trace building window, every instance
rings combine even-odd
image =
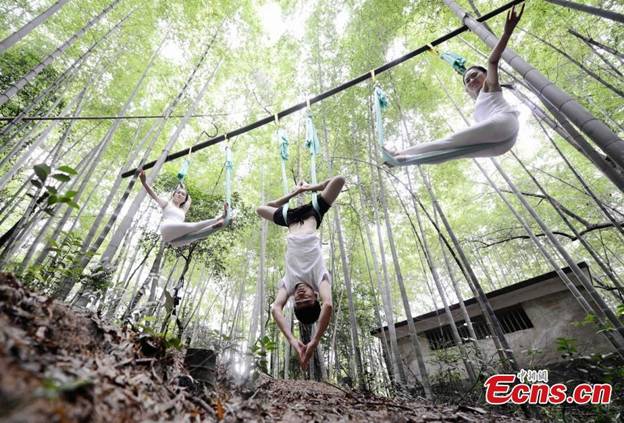
[[[495,311],[495,314],[501,325],[504,333],[510,333],[534,327],[521,305],[518,305]],[[450,347],[456,345],[453,338],[450,325],[446,325],[441,327],[429,330],[424,332],[432,350],[437,350]],[[477,339],[483,339],[491,334],[482,315],[472,317],[471,320]],[[468,329],[464,320],[456,322],[459,334],[464,343],[469,337]]]

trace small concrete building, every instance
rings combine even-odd
[[[577,325],[588,315],[554,271],[490,292],[486,294],[502,326],[509,344],[521,368],[547,368],[561,361],[561,353],[557,348],[557,338],[574,338],[577,350],[582,353],[609,353],[615,350],[605,337],[596,333],[597,329],[594,325]],[[430,377],[434,379],[450,370],[459,372],[466,376],[444,309],[414,317],[414,321]],[[498,359],[496,351],[478,304],[474,297],[463,301],[477,336],[477,342],[486,359],[493,362]],[[415,352],[409,337],[407,320],[395,324],[399,349],[403,362],[407,364],[415,376],[419,375]],[[459,304],[453,304],[450,308],[461,337],[465,339],[469,336]],[[562,269],[584,295],[586,293],[568,266]],[[591,277],[587,264],[583,262],[578,265],[587,276]],[[381,327],[370,332],[380,338]],[[455,357],[454,361],[448,357]]]

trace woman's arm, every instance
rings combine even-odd
[[[316,185],[302,185],[302,191],[322,191],[321,195],[328,205],[332,205],[340,193],[346,181],[344,177],[340,175],[338,175],[329,178],[321,183]]]
[[[306,344],[303,360],[301,364],[301,368],[306,368],[310,359],[313,357],[314,351],[317,347],[330,322],[333,309],[331,287],[329,283],[325,278],[321,282],[319,292],[322,301],[321,312],[317,324],[316,332],[308,344]]]
[[[503,34],[489,56],[487,75],[485,84],[487,88],[485,92],[500,91],[501,89],[499,82],[498,67],[500,59],[515,28],[523,13],[525,4],[523,3],[519,13],[517,15],[515,11],[515,6],[508,12],[506,20]]]
[[[267,206],[277,208],[289,202],[289,200],[304,191],[302,188],[302,183],[300,183],[294,190],[282,197],[275,200],[272,200],[266,203]]]
[[[272,222],[275,211],[281,206],[285,204],[293,197],[297,195],[301,192],[301,183],[297,188],[290,193],[278,199],[270,201],[266,204],[257,207],[256,211],[259,216],[263,218]]]
[[[139,174],[139,178],[143,186],[150,197],[156,201],[161,208],[163,208],[167,205],[167,201],[166,201],[158,196],[153,190],[146,180],[146,176],[143,170],[144,169],[140,169]]]
[[[275,301],[271,306],[272,314],[280,331],[282,332],[290,344],[297,352],[301,363],[303,362],[305,351],[305,345],[300,340],[296,339],[289,328],[283,313],[283,309],[288,299],[288,295],[285,288],[281,287],[278,291]]]

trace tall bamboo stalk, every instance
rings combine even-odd
[[[386,315],[388,329],[390,340],[387,339],[386,334],[377,303],[377,299],[375,296],[375,309],[379,321],[384,357],[386,357],[389,376],[394,380],[398,375],[398,368],[401,366],[396,337],[396,329],[392,321],[389,321]],[[363,231],[366,235],[367,244],[370,251],[373,270],[377,284],[377,290],[382,299],[383,308],[386,309],[385,298],[383,294],[382,279],[377,256],[370,232],[369,223],[365,210],[367,209],[364,196],[359,170],[356,163],[356,175],[360,201],[361,210],[363,211],[360,215],[360,220]],[[372,286],[372,276],[370,273],[370,268],[363,237],[362,238],[363,249]],[[393,336],[390,333],[392,330]]]
[[[569,1],[563,0],[545,0],[551,3],[568,8],[581,11],[590,14],[621,23],[624,23],[624,15],[618,13],[592,6],[588,5],[580,4]]]
[[[81,177],[83,178],[81,184],[78,189],[73,201],[78,202],[90,178],[100,161],[100,159],[110,143],[114,134],[121,124],[121,120],[114,121],[109,129],[102,139],[102,141],[98,147],[93,161],[91,165]],[[153,64],[153,59],[147,63],[147,64],[129,96],[118,114],[120,116],[125,116],[133,103],[147,75]],[[74,280],[65,280],[59,285],[54,294],[55,298],[63,298],[69,293],[75,282]],[[68,217],[71,213],[71,209],[67,209],[64,216]]]
[[[624,97],[624,91],[620,90],[612,84],[605,80],[599,75],[579,61],[573,57],[565,51],[539,36],[525,29],[520,29],[524,32],[543,43],[563,56],[582,70],[590,76],[595,80],[614,93],[621,97]]]
[[[343,235],[338,206],[334,204],[333,208],[334,212],[334,225],[337,236],[341,260],[343,275],[347,297],[347,302],[349,311],[350,329],[352,345],[357,372],[357,378],[359,386],[361,390],[367,390],[363,366],[356,316],[351,283],[351,278],[344,239]]]
[[[383,281],[382,298],[384,306],[384,312],[388,327],[388,332],[390,336],[391,346],[394,350],[393,354],[395,359],[394,362],[397,368],[400,383],[404,384],[407,380],[405,370],[401,358],[398,346],[391,293],[390,288],[389,275],[385,253],[385,247],[380,223],[381,219],[378,214],[378,203],[376,189],[373,185],[374,183],[374,174],[372,168],[370,169],[371,183],[371,206],[373,213],[379,250],[379,255],[381,259],[381,266],[383,277]]]
[[[620,52],[614,48],[606,45],[595,40],[590,37],[586,37],[580,34],[576,31],[572,29],[568,29],[568,32],[574,36],[584,41],[586,44],[594,46],[606,51],[615,56],[619,58],[621,61],[624,60],[624,54]]]
[[[379,197],[384,215],[387,236],[394,265],[395,275],[400,292],[407,321],[410,339],[415,352],[419,370],[419,374],[426,398],[433,399],[433,394],[431,387],[422,349],[415,325],[403,279],[395,244],[393,237],[393,233],[385,194],[385,190],[383,180],[380,169],[377,167],[377,177],[379,193]],[[372,157],[372,150],[369,143],[369,153]]]
[[[23,120],[25,116],[30,116],[35,107],[41,103],[44,99],[60,86],[75,75],[82,67],[87,60],[96,49],[103,41],[107,40],[109,36],[124,24],[134,11],[134,9],[121,19],[102,36],[92,44],[60,75],[47,87],[39,93],[31,103],[25,106],[16,117],[0,129],[0,137],[4,137],[9,131],[13,131],[12,135],[7,136],[7,139],[12,139],[15,134],[20,131],[15,129]]]
[[[68,0],[59,0],[51,6],[45,11],[24,25],[16,31],[1,41],[0,42],[0,54],[1,54],[31,32],[38,26],[44,22],[50,17],[60,10],[62,7]]]
[[[73,45],[73,43],[83,36],[88,30],[96,24],[114,8],[118,4],[120,0],[114,0],[96,16],[89,21],[78,31],[74,34],[53,52],[45,58],[25,75],[23,77],[11,84],[10,88],[0,94],[0,106],[7,102],[18,93],[31,81],[38,75],[59,56],[66,50]]]
[[[584,237],[569,220],[563,212],[559,203],[552,198],[543,186],[528,169],[524,163],[515,153],[511,152],[512,155],[539,190],[546,198],[569,229],[573,232],[577,239],[583,246],[585,249],[613,283],[623,294],[624,292],[624,287],[619,279],[604,262],[602,259]]]

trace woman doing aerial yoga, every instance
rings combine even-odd
[[[465,89],[470,96],[476,100],[474,116],[476,124],[464,130],[458,132],[442,140],[426,143],[421,143],[403,150],[398,151],[382,148],[385,163],[391,166],[434,164],[460,158],[491,157],[503,154],[511,149],[515,143],[519,129],[517,110],[510,106],[503,97],[499,82],[498,67],[501,56],[514,30],[522,15],[525,4],[517,14],[514,8],[508,12],[503,34],[489,57],[487,69],[481,66],[471,66],[464,72],[463,79]]]
[[[212,219],[204,220],[197,222],[185,222],[185,216],[191,205],[191,199],[185,187],[181,184],[176,188],[170,200],[168,201],[158,196],[147,182],[144,170],[139,170],[139,178],[150,197],[156,201],[163,211],[163,219],[160,226],[161,237],[164,242],[174,247],[180,247],[203,238],[203,235],[212,230],[223,227],[226,221],[228,206],[227,201],[224,205],[224,210],[223,214]],[[196,238],[192,235],[198,235]]]
[[[318,230],[324,216],[340,193],[346,179],[341,176],[334,176],[319,184],[311,185],[301,182],[293,191],[278,199],[258,207],[257,212],[259,216],[281,226],[288,227],[287,243],[285,259],[285,275],[278,287],[276,298],[271,307],[272,313],[279,328],[299,355],[301,366],[306,367],[331,319],[332,305],[331,279],[323,260]],[[294,311],[298,320],[305,324],[311,324],[319,320],[317,330],[308,344],[304,344],[293,335],[287,324],[283,314],[283,309],[290,296],[294,297]],[[284,208],[290,199],[307,191],[315,192],[316,200],[299,207],[288,209],[284,214]],[[318,299],[319,295],[322,302],[322,307]]]

